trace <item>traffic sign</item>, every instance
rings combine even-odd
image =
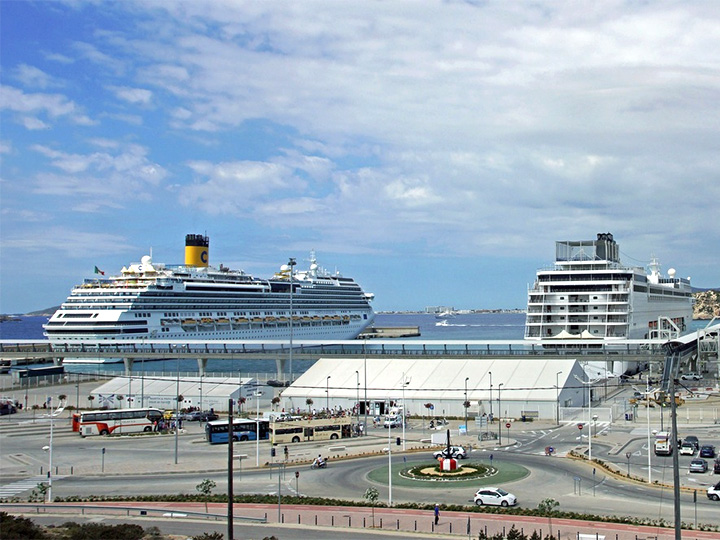
[[[582,423],[578,423],[577,426],[579,430],[582,430],[583,429],[583,425]]]
[[[295,477],[298,478],[299,478],[299,473],[300,475],[299,471],[295,471]]]
[[[505,427],[509,429],[511,426],[511,424],[512,423],[508,422],[505,425],[507,426]]]

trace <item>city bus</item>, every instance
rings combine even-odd
[[[256,440],[256,432],[259,427],[260,440],[269,438],[269,421],[262,419],[257,420],[240,418],[235,418],[233,421],[233,441],[243,442]],[[205,426],[205,434],[206,440],[211,444],[228,443],[228,431],[229,421],[226,419],[207,422]]]
[[[352,435],[352,418],[348,416],[333,418],[307,419],[275,420],[270,425],[270,436],[273,444],[297,443],[303,441],[316,441],[331,440],[343,438],[350,438]]]
[[[155,423],[164,418],[161,410],[153,408],[131,408],[129,409],[118,409],[77,412],[72,415],[72,430],[84,437],[90,435],[107,435],[115,433],[122,434],[141,432],[149,432],[153,430]]]

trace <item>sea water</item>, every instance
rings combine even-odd
[[[454,317],[439,319],[434,314],[418,313],[380,313],[375,316],[375,327],[419,327],[420,337],[403,339],[451,341],[494,340],[503,341],[524,339],[525,314],[513,312],[492,312],[490,313],[457,313]],[[21,316],[19,320],[0,323],[0,339],[10,340],[31,339],[44,339],[42,326],[48,319],[43,316]],[[207,373],[274,373],[276,368],[275,360],[234,360],[214,359],[207,362]],[[133,372],[170,372],[175,373],[178,368],[182,372],[198,372],[197,360],[159,360],[135,361],[133,365]],[[66,366],[66,371],[83,372],[101,370],[109,372],[124,372],[124,363],[85,365],[75,364]],[[306,371],[315,361],[293,358],[293,371],[296,376]],[[689,330],[693,331],[704,327],[708,321],[696,320],[690,324]]]

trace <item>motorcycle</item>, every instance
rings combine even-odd
[[[327,467],[327,461],[317,462],[319,461],[314,461],[311,465],[311,469],[323,469]]]

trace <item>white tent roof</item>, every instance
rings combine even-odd
[[[176,396],[178,382],[175,377],[145,377],[134,376],[130,377],[117,377],[94,389],[91,394],[100,395],[127,395],[130,391],[134,395],[139,395],[142,391],[145,395],[166,396]],[[240,386],[256,384],[254,378],[201,377],[181,377],[179,381],[179,395],[197,395],[202,381],[202,395],[208,398],[216,397],[227,397],[236,392]]]
[[[319,403],[325,398],[327,388],[331,397],[355,399],[359,389],[361,400],[365,395],[365,374],[367,373],[367,400],[380,400],[401,398],[403,377],[407,383],[405,387],[406,400],[431,399],[464,400],[465,382],[467,376],[468,401],[486,400],[490,398],[490,381],[492,372],[493,398],[497,399],[497,393],[500,383],[503,398],[511,400],[542,401],[554,401],[556,397],[556,380],[561,389],[572,373],[582,376],[582,371],[575,358],[519,360],[505,357],[501,359],[435,358],[437,359],[369,358],[319,359],[312,367],[298,378],[293,385],[282,392],[283,398],[312,398]]]

